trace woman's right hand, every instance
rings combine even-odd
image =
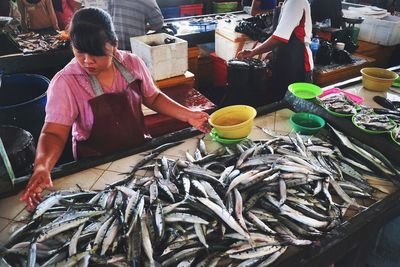
[[[241,60],[251,58],[255,56],[254,52],[252,51],[254,50],[244,50],[240,51],[237,55],[237,58]]]
[[[40,203],[43,197],[42,195],[42,191],[47,188],[49,188],[53,186],[52,180],[50,175],[50,171],[43,169],[35,169],[35,170],[25,190],[25,191],[21,197],[20,200],[24,201],[27,203],[28,209],[32,209]]]

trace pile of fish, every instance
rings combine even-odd
[[[24,54],[25,53],[29,53],[47,51],[56,49],[60,47],[63,47],[67,45],[67,41],[61,39],[60,35],[58,33],[53,35],[51,34],[41,34],[33,32],[26,33],[20,34],[13,39],[18,43]]]
[[[214,24],[218,23],[218,20],[231,20],[236,18],[237,16],[233,14],[225,14],[223,15],[209,16],[199,17],[195,17],[190,19],[189,22],[190,25],[199,25]]]
[[[338,113],[343,114],[356,114],[357,112],[357,105],[351,100],[343,93],[338,93],[334,94],[329,94],[322,97],[317,98],[327,110]]]
[[[335,146],[318,138],[297,135],[275,136],[269,139],[254,141],[246,139],[238,144],[219,147],[210,152],[201,138],[194,154],[186,153],[186,159],[169,159],[160,153],[180,143],[169,143],[155,149],[143,157],[122,180],[109,185],[102,191],[66,190],[50,193],[34,210],[26,225],[13,232],[7,245],[0,249],[0,265],[9,266],[94,266],[98,265],[117,266],[177,266],[186,262],[192,266],[267,266],[276,260],[291,246],[308,246],[322,238],[328,231],[341,223],[344,214],[349,206],[361,211],[364,207],[354,198],[374,199],[373,195],[375,191],[351,165],[366,169],[369,164],[360,163],[349,159]],[[360,150],[367,160],[373,159],[382,171],[395,176],[386,163]],[[151,170],[152,174],[144,177],[135,175],[137,170]],[[347,146],[352,145],[346,137],[341,135],[340,140]]]
[[[366,110],[362,110],[359,114],[355,115],[353,121],[354,123],[357,127],[373,131],[389,131],[396,127],[396,123],[390,119],[389,119],[387,115],[383,114],[377,114],[373,113],[370,109],[364,109]]]

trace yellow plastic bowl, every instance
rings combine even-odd
[[[364,88],[368,90],[374,91],[378,91],[382,92],[387,90],[392,84],[394,80],[395,80],[400,76],[396,73],[382,68],[374,68],[370,67],[372,68],[365,68],[361,69],[362,79],[362,83]]]
[[[214,127],[219,137],[230,139],[244,138],[248,136],[252,129],[254,119],[257,113],[253,107],[245,105],[235,105],[222,108],[212,113],[209,119],[209,123]]]

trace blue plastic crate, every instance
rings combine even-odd
[[[180,17],[180,7],[167,7],[165,8],[161,8],[161,13],[162,11],[163,16],[165,19],[172,18]]]

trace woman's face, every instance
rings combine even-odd
[[[87,53],[81,52],[78,50],[72,45],[73,53],[78,62],[82,68],[84,68],[86,72],[90,75],[94,75],[95,76],[102,72],[107,70],[112,67],[112,63],[114,52],[115,54],[116,47],[108,43],[106,43],[105,47],[105,51],[106,55],[102,56],[94,56]]]

